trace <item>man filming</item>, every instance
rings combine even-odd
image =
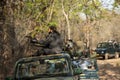
[[[53,54],[57,54],[62,52],[63,42],[61,38],[61,37],[60,33],[56,30],[56,26],[49,26],[48,33],[48,34],[45,39],[46,40],[41,40],[38,42],[42,45],[44,45],[44,47],[43,48],[38,50],[35,54],[32,55],[35,56],[44,55]]]

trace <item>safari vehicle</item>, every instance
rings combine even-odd
[[[75,60],[72,61],[69,55],[65,53],[64,54],[60,54],[48,55],[33,57],[30,57],[19,59],[16,63],[14,71],[14,76],[11,78],[6,78],[6,80],[82,80],[80,79],[87,80],[87,79],[91,80],[93,79],[98,80],[97,69],[98,68],[91,70],[84,70],[87,69],[86,66],[85,67],[86,62],[89,62],[89,60],[85,61],[87,60],[80,60],[79,64],[78,62],[79,67],[74,67],[76,66],[72,64],[79,61]],[[93,65],[95,65],[94,61],[91,61]],[[91,67],[90,65],[88,66],[87,67]]]
[[[98,55],[104,57],[102,58],[108,59],[110,55],[111,56],[115,56],[115,58],[118,58],[119,56],[119,52],[118,54],[117,49],[114,44],[113,46],[113,43],[107,42],[106,42],[101,42],[103,43],[98,43],[96,50],[95,50]]]
[[[70,56],[67,54],[55,54],[57,55],[53,54],[55,55],[47,55],[34,57],[24,58],[21,59],[16,62],[14,74],[13,79],[10,80],[78,80],[78,79],[74,77],[71,61]]]
[[[67,54],[56,54],[52,55],[47,55],[34,57],[30,57],[19,59],[16,63],[14,71],[14,75],[13,78],[6,79],[8,78],[5,79],[7,80],[89,80],[87,79],[92,80],[99,80],[99,77],[97,73],[98,69],[96,60],[88,59],[82,59],[84,58],[77,60],[71,60],[70,56]]]
[[[98,75],[98,66],[97,66],[97,61],[95,59],[90,59],[90,58],[82,58],[77,60],[73,60],[73,67],[74,69],[73,70],[77,70],[77,71],[75,71],[77,73],[78,71],[79,75],[78,76],[79,76],[79,80],[99,80],[99,75]],[[77,68],[77,69],[74,68]],[[78,70],[77,69],[78,69]]]

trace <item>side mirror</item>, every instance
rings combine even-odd
[[[13,80],[13,78],[11,77],[6,77],[5,80]]]
[[[79,68],[74,68],[74,75],[78,75],[82,73],[82,70]]]

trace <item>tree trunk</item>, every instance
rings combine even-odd
[[[71,38],[70,32],[71,34],[70,27],[69,18],[67,13],[65,12],[64,7],[64,3],[63,5],[64,1],[65,0],[62,0],[62,10],[64,15],[66,19],[68,32],[68,39],[72,39]]]
[[[18,45],[16,37],[14,28],[15,28],[14,25],[14,16],[13,18],[14,14],[13,16],[12,2],[14,1],[10,0],[1,0],[0,5],[1,10],[0,11],[0,40],[1,38],[0,43],[0,74],[4,76],[1,77],[5,77],[9,75],[7,74],[11,74],[11,71],[13,67],[14,63],[14,57],[16,45]]]
[[[3,0],[0,2],[0,9],[1,7],[0,14],[0,40],[1,38],[0,43],[0,72],[1,76],[0,74],[0,79],[3,79],[4,78],[4,74],[1,74],[4,72],[4,68],[2,67],[4,67],[3,63],[4,65],[4,60],[3,56],[4,50],[3,43],[4,45],[4,32],[3,27],[5,24],[5,18],[4,11],[5,1]]]

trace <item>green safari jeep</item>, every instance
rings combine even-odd
[[[102,58],[108,59],[110,55],[111,56],[115,56],[115,58],[118,58],[119,56],[119,51],[118,53],[119,48],[118,50],[113,43],[107,42],[101,42],[103,43],[98,43],[96,50],[95,50],[98,55],[104,57]]]
[[[69,54],[63,53],[65,54],[61,54],[47,55],[34,57],[30,57],[19,59],[16,63],[14,71],[14,75],[13,78],[6,78],[6,80],[89,80],[87,79],[92,80],[99,80],[97,73],[97,67],[95,67],[95,61],[90,60],[90,64],[92,61],[92,65],[94,65],[93,69],[94,67],[95,69],[91,70],[92,66],[85,65],[87,64],[85,63],[89,64],[89,61],[87,60],[80,60],[79,63],[76,59],[75,62],[78,62],[77,67],[76,66],[74,63],[74,60],[72,61]]]
[[[14,75],[12,79],[9,78],[9,79],[6,78],[6,80],[80,80],[78,79],[78,75],[77,77],[73,74],[73,70],[70,56],[67,54],[55,54],[53,55],[46,55],[42,56],[32,57],[23,58],[17,61],[15,67]]]

